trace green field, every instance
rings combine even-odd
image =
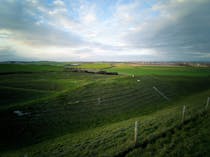
[[[180,66],[131,66],[124,64],[126,65],[117,65],[114,67],[107,70],[113,72],[113,71],[117,71],[121,74],[134,75],[132,74],[141,76],[144,75],[160,75],[179,76],[210,76],[210,68],[208,67],[198,67]]]
[[[43,72],[58,71],[62,71],[63,69],[63,67],[61,66],[44,65],[36,65],[36,66],[33,64],[1,64],[0,69],[0,74],[3,73],[18,73],[23,72],[21,73],[25,72],[27,73],[32,72],[30,73],[35,72]]]
[[[129,64],[111,63],[80,63],[74,68],[78,68],[92,70],[104,70],[112,72],[117,72],[121,75],[110,75],[94,74],[78,72],[70,72],[65,70],[66,65],[71,66],[71,63],[46,63],[4,64],[0,64],[0,153],[0,157],[20,157],[24,156],[33,157],[46,157],[50,156],[61,157],[85,157],[102,156],[106,157],[125,156],[129,157],[144,156],[195,156],[197,157],[210,155],[210,135],[209,131],[210,127],[210,107],[205,110],[206,103],[207,99],[210,95],[210,67],[172,66],[134,66]],[[138,120],[138,140],[136,146],[134,142],[134,122]],[[186,105],[185,122],[181,123],[183,105]],[[23,115],[17,115],[18,111]]]
[[[99,70],[107,69],[112,67],[112,64],[108,63],[82,63],[84,64],[80,64],[76,67],[84,69]]]

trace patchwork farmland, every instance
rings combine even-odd
[[[67,157],[83,157],[104,156],[108,157],[123,156],[131,157],[142,156],[207,156],[210,152],[210,134],[208,130],[210,129],[210,120],[209,116],[210,106],[208,106],[210,94],[210,69],[207,65],[201,67],[181,65],[164,66],[160,65],[153,66],[124,63],[41,63],[9,64],[0,64],[0,103],[0,156],[5,157],[17,157],[21,156],[36,157],[44,156]],[[119,75],[110,75],[94,73],[89,73],[81,71],[74,72],[69,69],[80,69],[92,71],[98,71],[117,72]],[[135,122],[138,122],[136,135],[134,133]],[[185,106],[184,116],[183,114],[183,106]],[[135,135],[137,140],[134,140]]]

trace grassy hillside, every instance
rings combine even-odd
[[[167,156],[167,157],[188,156],[192,157],[197,156],[209,156],[210,148],[209,143],[210,139],[210,135],[209,131],[210,127],[209,119],[210,121],[209,113],[205,115],[202,115],[196,117],[196,118],[184,125],[180,128],[176,128],[171,132],[167,132],[164,136],[159,138],[154,142],[152,142],[147,146],[143,148],[138,148],[134,149],[125,156],[128,157],[150,157],[148,156],[154,157],[152,156],[162,157]]]
[[[43,72],[48,71],[46,72],[53,71],[62,71],[63,69],[63,67],[61,66],[46,65],[42,65],[26,64],[0,64],[0,74],[5,73],[9,73],[26,72]]]
[[[148,142],[157,136],[157,137],[165,132],[167,133],[171,128],[175,128],[181,124],[181,120],[182,104],[192,104],[187,106],[187,112],[186,119],[189,119],[196,115],[198,111],[203,109],[206,96],[208,95],[209,91],[208,91],[185,98],[185,100],[181,100],[170,106],[164,109],[148,114],[132,118],[131,119],[103,126],[76,133],[71,134],[67,134],[54,139],[48,140],[44,142],[28,147],[21,149],[17,151],[12,151],[5,153],[5,155],[12,156],[20,156],[26,154],[33,156],[91,156],[114,156],[130,148],[133,148],[134,144],[133,137],[134,123],[137,119],[139,122],[139,142],[141,143]]]
[[[159,147],[153,141],[157,142],[159,139],[163,139],[162,144],[170,145],[164,139],[173,138],[166,133],[170,130],[178,127],[177,134],[172,134],[177,137],[183,132],[184,133],[187,126],[193,126],[203,119],[203,115],[199,117],[197,121],[193,120],[201,110],[203,110],[210,92],[210,79],[208,69],[193,69],[191,66],[191,71],[187,67],[183,67],[182,74],[177,70],[182,67],[138,67],[134,77],[127,75],[114,76],[60,71],[39,71],[39,73],[15,73],[4,75],[0,75],[0,88],[2,93],[0,111],[0,130],[0,151],[3,156],[76,156],[114,156],[121,155],[136,156],[144,151],[146,157],[152,148],[156,152]],[[133,139],[134,133],[134,121],[139,120],[139,147],[135,148]],[[181,114],[183,105],[187,105],[186,112],[186,121],[191,121],[180,128],[181,120]],[[13,112],[18,110],[25,115],[19,116]],[[141,68],[146,68],[144,75],[138,75],[143,72]],[[100,67],[105,67],[104,66],[92,64],[91,66]],[[39,65],[33,65],[33,69],[37,69]],[[124,71],[132,73],[135,71],[131,72],[125,68]],[[147,143],[142,149],[141,145]],[[185,152],[181,152],[181,157]],[[60,66],[61,70],[64,67]]]

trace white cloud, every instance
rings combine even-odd
[[[61,0],[54,0],[53,3],[55,5],[61,7],[59,6],[64,7],[65,6],[64,2]]]
[[[3,0],[0,10],[0,16],[4,18],[0,22],[0,54],[4,50],[14,51],[17,56],[22,56],[26,58],[36,59],[53,60],[83,60],[118,60],[123,59],[134,60],[138,59],[153,60],[173,60],[185,58],[194,55],[193,59],[203,60],[204,56],[209,56],[210,42],[210,33],[209,29],[210,23],[210,12],[208,8],[210,2],[207,0],[181,0],[159,1],[139,1],[137,0],[126,3],[120,0],[111,6],[100,3],[92,2],[84,0],[76,1],[68,1],[56,0],[51,3],[45,3],[39,0],[33,0],[13,1]],[[104,9],[105,14],[102,14],[102,9]],[[13,12],[9,11],[13,8]],[[111,9],[111,14],[108,13]]]

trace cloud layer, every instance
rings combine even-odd
[[[210,61],[210,0],[205,0],[121,0],[115,1],[109,0],[105,1],[81,0],[21,0],[2,0],[0,7],[0,61],[13,60],[44,60],[67,61]]]

